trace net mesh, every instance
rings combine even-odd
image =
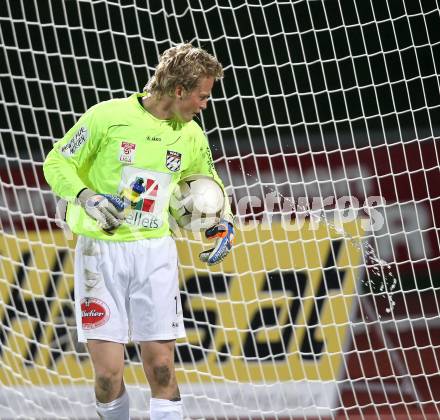
[[[54,141],[62,137],[86,109],[100,101],[125,96],[143,89],[163,50],[180,42],[191,42],[215,54],[224,65],[225,79],[214,87],[212,102],[199,120],[209,138],[214,157],[238,218],[238,238],[234,252],[221,267],[211,270],[199,263],[200,237],[177,238],[181,267],[181,295],[188,338],[177,344],[176,365],[187,416],[216,418],[373,417],[381,415],[434,418],[439,414],[439,244],[436,224],[440,215],[439,154],[440,89],[438,76],[440,51],[439,12],[436,0],[354,1],[190,1],[186,2],[14,0],[0,8],[0,136],[0,232],[1,243],[0,314],[0,415],[13,418],[83,418],[94,415],[93,372],[85,347],[77,343],[74,317],[72,264],[75,241],[61,225],[62,208],[42,176],[42,164]],[[149,389],[142,372],[138,346],[131,344],[126,347],[126,380],[131,399],[131,415],[139,417],[147,414]]]

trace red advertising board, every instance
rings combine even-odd
[[[436,227],[440,219],[440,148],[434,139],[356,149],[347,149],[289,154],[260,155],[256,154],[230,158],[219,157],[217,164],[220,173],[226,184],[232,187],[228,189],[232,197],[232,204],[239,215],[261,219],[265,213],[291,213],[294,218],[301,207],[312,209],[323,205],[325,209],[331,209],[339,205],[348,205],[348,198],[358,211],[358,217],[367,217],[367,207],[376,209],[377,220],[383,222],[380,227],[369,232],[381,258],[393,264],[397,263],[402,271],[411,271],[416,263],[417,272],[440,269],[440,255],[439,240]],[[13,225],[17,229],[27,229],[44,228],[55,219],[57,201],[44,180],[41,163],[23,162],[16,161],[2,168],[3,193],[0,197],[1,220],[5,229]],[[251,197],[257,198],[252,203]]]
[[[402,273],[414,270],[414,263],[418,272],[427,272],[432,269],[440,270],[440,249],[436,226],[440,220],[440,147],[434,139],[356,149],[337,150],[291,154],[259,155],[249,155],[239,158],[220,158],[218,164],[223,180],[231,179],[232,203],[237,206],[237,212],[246,218],[262,218],[265,211],[291,212],[293,217],[307,206],[311,210],[320,205],[328,210],[349,204],[358,208],[358,217],[367,217],[368,208],[376,210],[370,216],[376,215],[377,224],[368,234],[382,259],[398,266]],[[268,209],[267,198],[276,194],[279,198],[273,207],[273,197]],[[259,200],[249,201],[248,196],[256,196]]]

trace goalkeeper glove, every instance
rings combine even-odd
[[[214,248],[201,252],[199,255],[200,260],[210,265],[214,265],[219,263],[230,253],[234,239],[234,228],[232,223],[222,218],[218,223],[205,231],[205,235],[207,239],[212,239],[217,238]]]
[[[85,210],[88,215],[97,222],[100,227],[109,235],[113,235],[113,230],[120,226],[124,218],[124,211],[125,205],[123,199],[116,195],[108,194],[99,194],[87,188],[79,192],[78,199],[79,203]]]

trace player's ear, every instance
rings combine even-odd
[[[176,85],[175,93],[176,99],[180,99],[179,100],[183,99],[184,94],[184,90],[183,86],[179,85],[177,87]]]

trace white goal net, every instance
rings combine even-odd
[[[175,362],[187,417],[216,419],[371,418],[440,418],[439,348],[440,344],[439,302],[440,256],[437,223],[440,219],[439,145],[440,125],[440,15],[436,0],[259,1],[255,0],[122,1],[110,0],[9,0],[0,6],[0,259],[0,418],[79,419],[94,418],[93,372],[85,347],[77,343],[74,317],[72,264],[75,241],[57,220],[57,200],[43,179],[42,164],[54,141],[61,138],[87,108],[101,101],[141,91],[154,69],[161,51],[180,42],[191,42],[215,54],[224,65],[225,79],[214,88],[213,97],[200,122],[209,138],[216,165],[228,189],[238,219],[236,247],[225,263],[211,270],[198,262],[199,238],[178,238],[181,294],[187,338],[178,342]],[[135,343],[126,347],[125,380],[131,400],[132,418],[147,417],[149,392]]]

